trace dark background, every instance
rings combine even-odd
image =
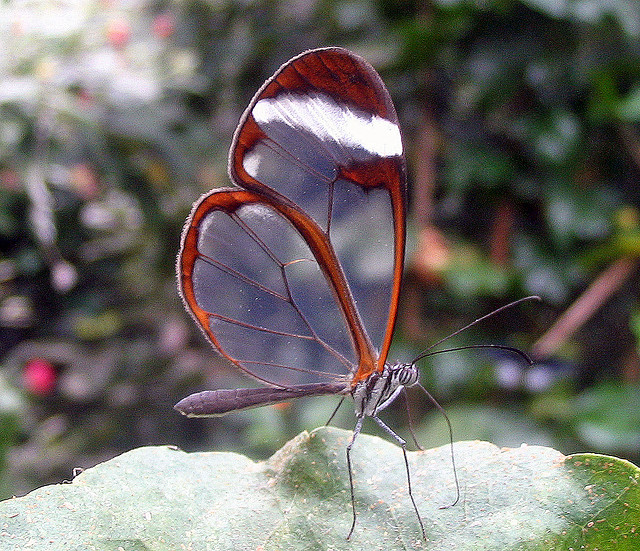
[[[243,386],[246,382],[215,355],[184,310],[176,292],[174,265],[181,228],[193,201],[211,187],[227,185],[226,156],[234,126],[256,89],[282,62],[308,48],[331,45],[345,46],[368,59],[377,68],[394,98],[403,130],[409,168],[410,200],[408,264],[392,358],[406,360],[440,338],[509,301],[534,293],[544,298],[503,313],[448,341],[446,347],[487,342],[519,347],[537,359],[531,368],[516,358],[481,350],[440,354],[422,361],[423,382],[450,414],[456,440],[480,438],[502,445],[545,444],[565,452],[594,451],[640,461],[639,309],[637,259],[640,248],[640,9],[634,1],[391,1],[228,1],[200,2],[4,2],[0,7],[0,437],[1,496],[20,495],[38,486],[71,478],[75,467],[88,467],[141,444],[176,444],[188,450],[234,450],[262,459],[299,431],[323,424],[338,401],[331,397],[234,414],[220,420],[187,420],[171,409],[185,394],[207,388]],[[428,447],[448,442],[443,422],[424,395],[410,392],[411,411],[421,444]],[[405,407],[400,404],[383,415],[405,437]],[[353,427],[352,404],[342,408],[334,424]]]

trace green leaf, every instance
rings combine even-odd
[[[447,285],[457,297],[465,297],[479,295],[502,296],[506,291],[513,280],[513,275],[506,269],[477,254],[471,247],[458,247],[453,249],[454,257],[444,273]]]
[[[471,145],[464,143],[453,143],[449,149],[445,158],[444,176],[443,177],[451,191],[464,191],[479,185],[488,189],[494,189],[512,180],[515,173],[515,167],[509,156],[497,150],[487,147]]]
[[[615,205],[617,201],[610,191],[599,188],[587,189],[579,189],[558,185],[553,188],[553,192],[548,195],[546,207],[546,218],[554,241],[563,247],[569,247],[573,240],[578,239],[582,240],[605,239],[612,231],[612,220],[615,214]],[[598,209],[593,208],[594,204],[598,204]]]
[[[640,88],[635,87],[623,98],[620,101],[617,108],[617,115],[623,120],[629,122],[637,122],[640,118]]]
[[[582,441],[601,450],[612,452],[632,454],[636,452],[640,444],[640,411],[637,406],[640,401],[640,384],[626,384],[619,381],[607,381],[598,384],[586,390],[574,398],[573,403],[569,408],[572,413],[572,422],[578,435]]]
[[[449,446],[409,454],[414,494],[424,522],[429,541],[423,541],[408,497],[402,454],[396,445],[362,434],[353,448],[353,458],[358,520],[351,542],[345,540],[352,519],[344,449],[352,433],[332,428],[323,428],[297,436],[266,462],[255,462],[233,453],[188,453],[167,447],[138,448],[79,474],[72,483],[43,487],[23,497],[0,503],[1,540],[6,549],[190,550],[363,549],[500,550],[637,549],[640,544],[640,531],[636,530],[640,510],[639,469],[624,460],[590,454],[565,457],[552,449],[530,445],[510,450],[479,441],[454,444],[462,498],[456,506],[440,510],[455,497]]]

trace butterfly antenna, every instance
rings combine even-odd
[[[483,321],[509,308],[511,308],[525,301],[534,300],[541,301],[540,297],[533,295],[516,300],[501,307],[473,321],[434,343],[413,359],[412,364],[426,357],[446,352],[451,352],[468,349],[489,348],[506,351],[521,356],[530,366],[534,363],[530,357],[524,352],[517,348],[503,345],[489,344],[482,344],[461,346],[443,350],[434,351],[433,348],[453,337]],[[444,409],[420,382],[416,384],[426,395],[443,416],[446,422],[448,428],[450,443],[450,451],[452,468],[456,487],[456,496],[454,500],[451,504],[439,507],[443,510],[457,504],[460,498],[460,488],[455,461],[454,445],[453,440],[453,429],[449,418]]]
[[[526,301],[533,300],[541,301],[540,297],[535,295],[531,295],[511,302],[496,309],[478,318],[459,329],[437,341],[428,347],[415,358],[412,363],[424,358],[433,354],[432,349],[444,342],[476,325],[497,314],[505,310],[518,305]],[[505,346],[493,345],[472,345],[470,346],[446,350],[450,351],[468,348],[497,348],[510,351],[523,356],[530,365],[534,362],[523,352],[517,349]]]
[[[421,359],[438,354],[470,349],[496,349],[505,351],[520,356],[530,367],[535,363],[527,353],[515,347],[496,344],[473,344],[471,345],[466,345],[434,351],[428,349],[421,353],[417,358],[413,360],[413,363]]]

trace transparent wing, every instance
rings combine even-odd
[[[369,336],[376,363],[373,367],[361,358],[355,380],[363,379],[374,369],[381,370],[388,352],[396,314],[405,243],[405,175],[403,151],[397,117],[389,94],[377,73],[367,62],[345,50],[332,48],[307,52],[285,64],[258,92],[247,109],[236,133],[230,156],[230,175],[236,184],[261,194],[287,200],[308,214],[328,236],[344,273],[361,319],[364,332]]]
[[[230,176],[241,189],[212,192],[199,201],[186,225],[179,263],[180,286],[187,306],[218,350],[246,371],[263,380],[280,386],[340,379],[353,383],[383,366],[390,343],[397,306],[404,249],[405,188],[402,149],[397,120],[389,95],[375,71],[365,61],[342,49],[325,49],[308,52],[288,62],[262,87],[243,116],[230,151]]]
[[[183,296],[198,321],[217,350],[255,377],[270,383],[285,386],[306,383],[345,380],[358,362],[339,304],[334,298],[334,292],[306,241],[287,218],[253,194],[229,190],[220,190],[203,197],[194,212],[184,240],[192,254],[181,255]]]

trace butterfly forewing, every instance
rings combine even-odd
[[[286,386],[304,382],[328,381],[339,375],[351,383],[382,367],[389,345],[397,303],[404,246],[404,168],[397,120],[389,95],[377,74],[366,62],[341,48],[310,51],[286,63],[259,91],[242,118],[230,152],[230,175],[237,185],[251,192],[216,191],[203,198],[194,210],[183,235],[183,252],[179,260],[182,292],[187,305],[219,351],[252,374],[271,383]],[[185,255],[188,241],[196,250]]]

